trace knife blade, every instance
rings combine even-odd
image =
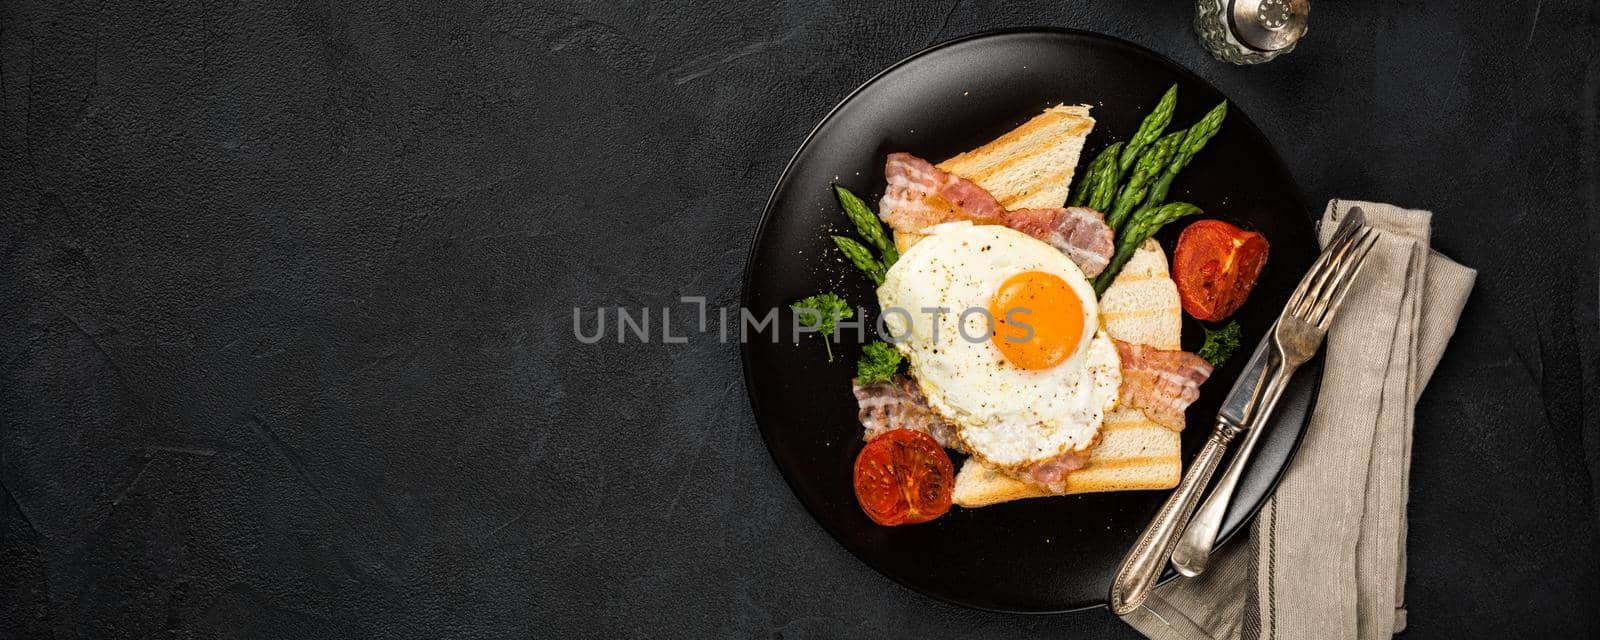
[[[1267,377],[1270,354],[1270,338],[1264,337],[1259,342],[1250,359],[1225,398],[1219,410],[1218,419],[1227,422],[1232,426],[1241,429],[1249,428],[1249,419]],[[1271,336],[1273,328],[1269,327],[1264,336]]]

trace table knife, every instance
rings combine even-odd
[[[1193,577],[1204,571],[1233,494],[1265,426],[1250,422],[1263,400],[1262,393],[1277,366],[1272,362],[1269,338],[1263,338],[1219,410],[1218,420],[1247,433],[1221,478],[1185,528],[1172,552],[1171,560],[1174,567],[1182,576]],[[1266,335],[1273,333],[1270,327]]]
[[[1215,471],[1229,444],[1249,423],[1249,414],[1266,378],[1269,349],[1268,340],[1263,340],[1226,398],[1214,430],[1178,486],[1168,498],[1123,562],[1113,580],[1109,601],[1111,610],[1118,615],[1126,615],[1140,607],[1157,581],[1195,506]]]

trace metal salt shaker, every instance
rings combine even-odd
[[[1205,46],[1216,58],[1236,64],[1256,64],[1268,61],[1291,50],[1305,33],[1310,0],[1197,0],[1196,30]]]

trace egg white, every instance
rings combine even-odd
[[[1115,406],[1121,375],[1115,347],[1098,328],[1098,307],[1092,287],[1076,264],[1052,246],[1007,227],[956,222],[928,228],[926,236],[899,258],[877,291],[886,329],[897,342],[931,407],[956,426],[958,435],[973,454],[1001,467],[1020,467],[1093,445],[1106,412]],[[970,308],[986,308],[1004,280],[1027,270],[1051,273],[1066,281],[1082,302],[1084,333],[1075,352],[1059,366],[1042,370],[1025,370],[1010,363],[989,339],[966,339],[986,335],[990,328],[982,313],[962,313]],[[959,331],[964,319],[966,337]]]

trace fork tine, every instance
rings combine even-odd
[[[1307,317],[1310,311],[1318,299],[1324,296],[1333,273],[1348,255],[1351,247],[1365,238],[1366,234],[1370,233],[1370,228],[1353,224],[1350,235],[1346,235],[1338,245],[1330,244],[1324,254],[1327,260],[1320,269],[1306,277],[1305,282],[1310,285],[1302,299],[1288,309],[1290,314],[1303,319]]]
[[[1285,312],[1293,316],[1295,310],[1305,301],[1318,275],[1323,273],[1327,269],[1333,255],[1338,252],[1360,225],[1352,223],[1348,217],[1345,224],[1341,224],[1326,246],[1327,247],[1317,258],[1309,270],[1299,283],[1285,306]]]
[[[1330,246],[1342,237],[1346,237],[1365,226],[1362,218],[1358,215],[1351,214],[1347,216],[1336,229],[1334,236],[1330,240],[1329,244]],[[1359,209],[1354,211],[1359,214]]]
[[[1360,272],[1379,238],[1379,234],[1373,232],[1356,250],[1351,259],[1344,264],[1336,276],[1337,283],[1332,292],[1315,306],[1311,317],[1320,329],[1326,330]]]
[[[1340,276],[1362,245],[1378,235],[1372,228],[1363,226],[1351,240],[1332,260],[1324,281],[1314,295],[1304,303],[1301,318],[1315,325],[1315,320],[1320,314],[1317,310],[1319,306],[1324,308],[1333,291],[1342,280]]]

